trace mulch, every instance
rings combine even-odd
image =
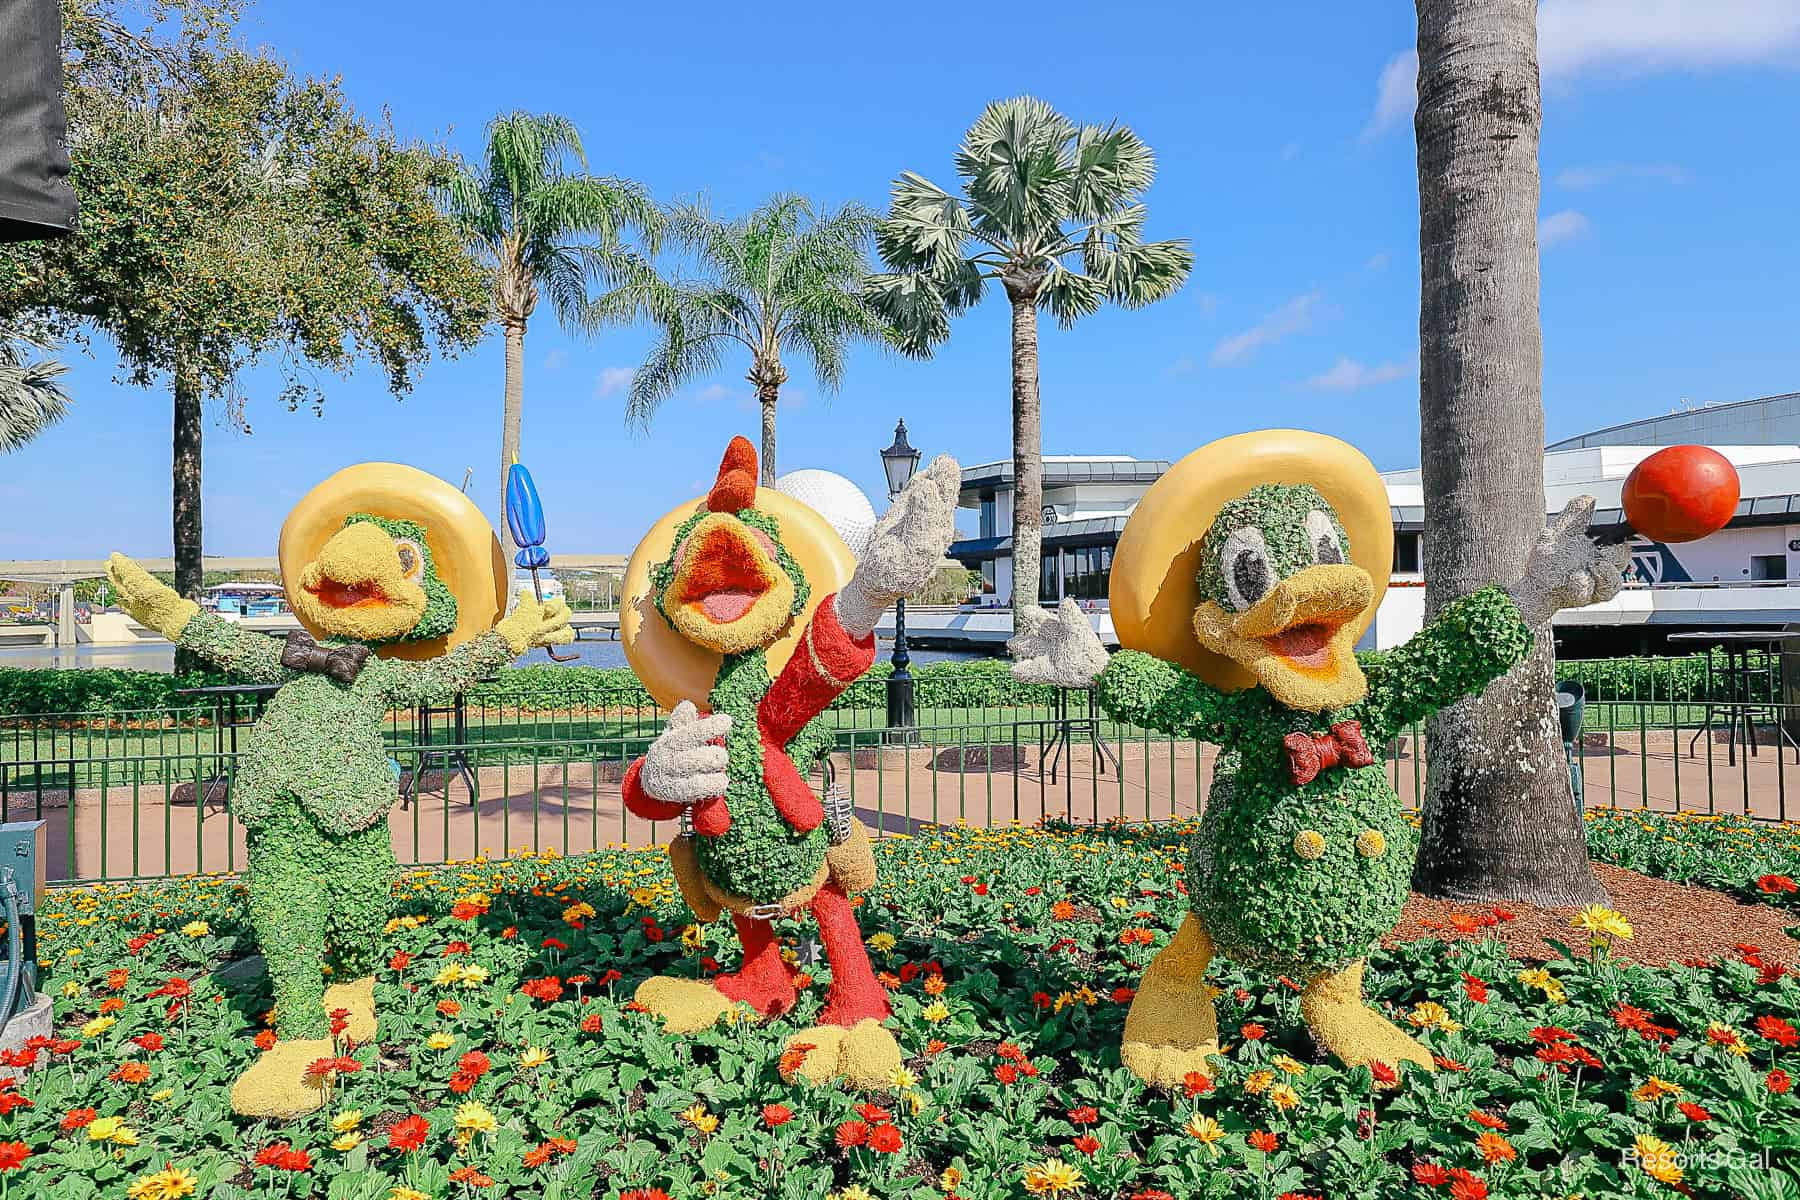
[[[1765,961],[1800,967],[1800,943],[1785,932],[1794,916],[1770,905],[1742,903],[1725,893],[1702,887],[1657,879],[1611,865],[1594,864],[1594,870],[1611,898],[1611,907],[1625,916],[1634,929],[1631,940],[1614,942],[1614,957],[1651,966],[1703,960],[1713,962],[1746,956],[1741,947],[1750,946]],[[1558,955],[1545,939],[1559,940],[1578,954],[1585,952],[1587,933],[1570,925],[1579,907],[1545,908],[1518,902],[1495,906],[1436,900],[1414,894],[1408,900],[1399,923],[1384,943],[1432,939],[1449,942],[1497,937],[1516,960],[1543,961]],[[1495,907],[1511,915],[1511,919],[1495,920]]]

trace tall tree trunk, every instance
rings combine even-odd
[[[173,378],[174,407],[172,449],[172,536],[175,590],[185,597],[197,600],[203,587],[202,479],[202,389],[198,374],[186,357],[178,352]],[[182,672],[199,669],[204,665],[186,650],[177,649],[175,671]]]
[[[1024,280],[1002,279],[1012,305],[1012,400],[1014,481],[1012,527],[1012,579],[1011,610],[1015,629],[1023,627],[1018,615],[1038,605],[1041,552],[1042,506],[1041,423],[1038,378],[1038,343],[1035,300],[1042,274]]]
[[[789,376],[777,358],[758,357],[746,377],[755,389],[761,412],[760,485],[773,488],[777,477],[776,456],[776,427],[779,390]]]
[[[1417,0],[1419,69],[1416,119],[1421,224],[1420,401],[1427,618],[1452,599],[1489,585],[1514,583],[1544,522],[1542,368],[1537,240],[1538,148],[1541,119],[1534,0]],[[1422,843],[1412,885],[1428,895],[1467,900],[1520,900],[1549,905],[1582,904],[1606,899],[1588,863],[1583,820],[1574,807],[1553,704],[1553,645],[1547,624],[1526,661],[1478,696],[1446,709],[1428,724],[1429,770]]]
[[[523,320],[509,320],[504,323],[505,353],[505,382],[502,442],[500,461],[500,510],[496,526],[500,534],[503,553],[510,568],[516,548],[506,518],[506,482],[511,465],[519,457],[522,419],[522,392],[523,344],[526,326]]]

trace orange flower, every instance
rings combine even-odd
[[[120,968],[111,970],[106,975],[105,985],[108,989],[116,991],[121,990],[127,985],[129,974],[126,969]]]
[[[1074,905],[1066,899],[1054,902],[1050,908],[1050,915],[1057,920],[1069,920],[1075,915]]]
[[[117,1013],[125,1008],[125,1001],[117,997],[107,997],[100,1002],[99,1011],[102,1015]]]
[[[1482,1133],[1476,1140],[1476,1147],[1486,1162],[1491,1165],[1516,1159],[1517,1153],[1515,1149],[1501,1134],[1490,1130]]]
[[[277,1035],[271,1030],[264,1029],[255,1035],[254,1042],[257,1049],[264,1051],[271,1049],[277,1043]]]
[[[945,992],[947,986],[942,975],[932,974],[927,976],[923,985],[923,989],[928,995],[937,996]]]
[[[461,1004],[453,999],[444,999],[437,1002],[436,1009],[439,1014],[448,1017],[455,1017],[461,1012]]]
[[[1256,1131],[1247,1136],[1246,1142],[1250,1147],[1264,1153],[1273,1153],[1279,1146],[1279,1139],[1274,1133],[1266,1131]]]
[[[808,1053],[817,1048],[813,1043],[794,1043],[783,1052],[778,1063],[778,1072],[785,1083],[790,1083],[804,1064]]]
[[[110,1074],[109,1078],[128,1084],[141,1084],[149,1079],[151,1072],[149,1064],[134,1060],[122,1064]]]

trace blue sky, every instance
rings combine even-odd
[[[1078,121],[1129,123],[1159,155],[1147,233],[1191,240],[1197,264],[1185,290],[1148,310],[1104,312],[1065,332],[1046,322],[1041,347],[1045,451],[1175,458],[1215,436],[1278,424],[1320,429],[1354,441],[1385,469],[1417,463],[1417,208],[1411,109],[1412,4],[1126,5],[1100,26],[1091,4],[1040,3],[1017,11],[1017,38],[996,18],[902,31],[891,7],[812,4],[565,5],[262,0],[242,30],[307,74],[336,75],[364,111],[388,107],[401,132],[478,153],[485,120],[512,107],[564,113],[581,127],[592,170],[639,178],[661,199],[703,196],[722,214],[739,214],[777,190],[882,206],[892,176],[909,168],[949,185],[959,136],[989,99],[1034,92]],[[1792,0],[1548,0],[1540,12],[1545,94],[1542,290],[1547,428],[1551,438],[1672,408],[1800,389],[1800,240],[1792,224],[1800,161],[1793,153],[1800,15]],[[552,551],[627,552],[654,517],[703,486],[730,434],[756,432],[743,361],[668,402],[646,435],[623,425],[624,381],[649,341],[639,328],[571,339],[541,309],[528,335],[524,447],[547,507]],[[329,398],[323,417],[284,410],[273,371],[246,372],[250,436],[209,416],[205,460],[206,549],[213,554],[270,554],[284,512],[315,480],[354,460],[397,458],[461,481],[491,510],[495,493],[502,350],[497,334],[476,352],[426,367],[411,395],[394,400],[375,371],[319,379]],[[64,424],[5,460],[0,558],[168,553],[170,404],[165,392],[120,386],[109,347],[96,342],[92,359],[68,350],[76,409]],[[997,293],[956,324],[951,341],[928,363],[858,351],[841,394],[826,398],[797,363],[781,409],[780,468],[828,467],[882,493],[877,453],[903,414],[917,446],[975,463],[1010,453],[1007,306]]]

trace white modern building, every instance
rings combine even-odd
[[[1659,649],[1666,634],[1679,631],[1800,627],[1800,392],[1733,404],[1683,411],[1581,435],[1552,445],[1545,453],[1546,508],[1553,513],[1578,494],[1596,496],[1595,532],[1621,525],[1620,494],[1625,479],[1638,462],[1666,444],[1709,444],[1733,462],[1742,480],[1739,511],[1726,528],[1707,538],[1673,547],[1636,538],[1629,587],[1610,603],[1558,615],[1558,638],[1570,649],[1600,653]],[[1107,598],[1113,547],[1137,501],[1170,463],[1120,456],[1048,457],[1044,461],[1043,558],[1037,594],[1047,603],[1072,595],[1091,607],[1103,638],[1111,638]],[[964,467],[960,504],[977,513],[977,536],[952,543],[950,556],[983,573],[983,596],[963,612],[911,615],[908,633],[953,644],[993,644],[1010,635],[1012,466],[1009,461]],[[1425,586],[1420,571],[1424,509],[1420,473],[1414,469],[1385,473],[1396,537],[1393,580],[1364,646],[1385,649],[1409,638],[1422,621]]]

